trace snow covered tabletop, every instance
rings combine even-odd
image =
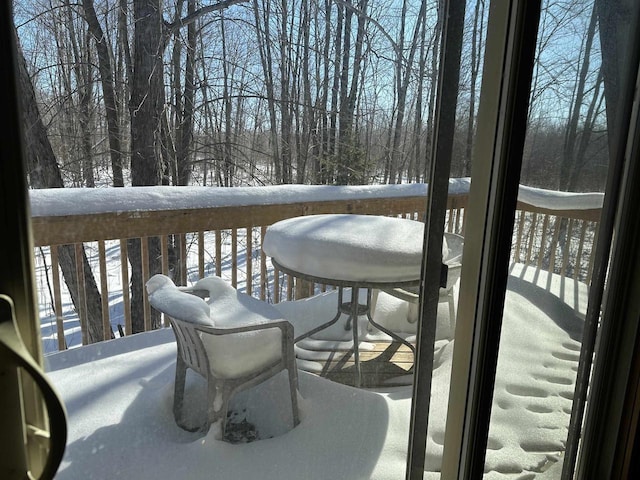
[[[276,223],[268,227],[263,244],[263,251],[284,268],[315,278],[354,283],[387,283],[418,282],[420,275],[423,246],[424,224],[413,220],[381,216],[346,214],[324,214],[291,218]]]

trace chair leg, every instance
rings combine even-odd
[[[450,327],[451,337],[453,338],[454,336],[456,320],[455,301],[453,294],[453,291],[451,291],[448,296],[449,314]]]
[[[230,400],[227,396],[225,391],[223,401],[223,405],[219,413],[218,417],[221,423],[221,439],[224,440],[226,432],[227,420],[227,416],[229,401]]]
[[[297,368],[295,362],[290,362],[290,364],[287,368],[290,389],[292,412],[293,425],[294,429],[300,422],[299,417],[299,412],[297,395],[298,391],[298,381]]]
[[[179,426],[184,429],[182,416],[182,412],[184,400],[184,395],[186,376],[186,365],[182,358],[179,355],[176,362],[176,370],[174,386],[174,394],[173,407],[174,419]]]
[[[208,432],[209,426],[219,420],[221,421],[221,439],[224,440],[226,431],[227,417],[228,410],[231,398],[234,392],[234,386],[230,383],[223,381],[216,381],[210,378],[208,379],[208,395],[207,422],[204,430]]]
[[[219,408],[216,408],[216,404],[218,403],[218,392],[219,386],[217,382],[210,377],[207,380],[207,419],[203,429],[205,432],[209,430],[210,425],[218,419],[219,415]]]

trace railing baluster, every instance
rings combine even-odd
[[[52,277],[54,300],[54,310],[56,318],[56,325],[58,350],[67,350],[66,340],[64,332],[64,320],[62,308],[61,291],[59,267],[58,246],[56,245],[50,247],[51,262],[52,268]]]
[[[575,263],[575,271],[574,278],[581,278],[582,275],[581,272],[582,256],[584,243],[587,229],[587,220],[581,220],[581,225],[579,243]]]
[[[461,209],[462,215],[462,226],[460,231],[455,233],[458,233],[463,236],[464,236],[465,232],[466,222],[466,208],[462,208],[464,209]]]
[[[533,246],[535,239],[535,234],[538,220],[537,213],[533,213],[532,219],[529,232],[527,248],[525,264],[529,265],[531,261],[531,257]]]
[[[522,240],[523,230],[526,214],[527,213],[523,211],[519,211],[519,220],[516,240],[515,245],[515,249],[514,258],[516,262],[520,262],[520,252]]]
[[[180,275],[178,280],[180,284],[185,285],[187,284],[187,237],[185,233],[181,233],[179,236],[179,245],[180,249],[179,262],[179,269]]]
[[[215,270],[217,276],[221,276],[222,268],[222,232],[219,230],[215,230]]]
[[[267,297],[266,293],[268,288],[267,266],[266,259],[266,255],[260,247],[260,286],[261,284],[260,293],[260,299],[264,301]],[[266,231],[267,227],[263,225],[260,229],[260,246],[262,246],[264,242],[264,238]]]
[[[109,306],[109,298],[108,279],[106,258],[105,243],[102,239],[98,243],[99,266],[100,270],[102,319],[103,327],[103,340],[111,340],[111,330]]]
[[[149,253],[149,248],[148,237],[145,236],[140,239],[140,248],[143,284],[150,278]],[[143,297],[144,331],[151,331],[151,312],[147,296],[146,293]]]
[[[274,276],[273,274],[274,282],[274,303],[279,303],[281,300],[280,289],[281,291],[280,284],[280,273],[277,267],[274,267]]]
[[[205,237],[203,231],[199,231],[198,234],[198,278],[204,278],[205,274],[205,270],[204,266],[205,262]]]
[[[84,249],[82,243],[77,243],[74,245],[75,249],[75,260],[78,295],[78,315],[81,328],[82,342],[83,346],[89,344],[88,337],[87,306],[86,299],[86,294],[84,268]]]
[[[560,231],[561,229],[562,217],[556,215],[556,219],[554,223],[554,231],[552,241],[550,247],[550,261],[548,270],[551,274],[555,272],[555,266],[556,252],[558,244]]]
[[[252,287],[253,283],[252,274],[253,251],[252,240],[253,229],[251,227],[247,227],[246,232],[246,293],[251,296],[252,292]]]
[[[540,245],[538,253],[538,259],[537,266],[540,270],[542,267],[544,256],[546,243],[547,233],[549,222],[549,215],[545,214],[543,218],[542,232],[541,235]]]
[[[168,235],[162,235],[160,239],[161,245],[161,270],[164,275],[169,275],[169,260],[168,239]]]
[[[232,260],[231,271],[232,277],[231,282],[234,288],[237,288],[238,274],[238,262],[237,258],[238,254],[237,241],[238,236],[237,235],[237,229],[233,228],[231,231],[231,246]]]
[[[590,253],[589,258],[589,262],[587,272],[587,276],[586,281],[587,285],[590,285],[592,275],[593,271],[595,252],[598,239],[599,232],[599,228],[596,227],[595,230],[594,239],[592,244]]]
[[[125,335],[129,335],[132,334],[132,321],[131,314],[130,291],[129,283],[128,262],[128,254],[127,239],[121,239],[120,243],[121,275],[121,279],[123,298],[125,325]]]
[[[292,276],[288,274],[286,275],[287,283],[287,300],[290,301],[294,299],[294,280]]]
[[[168,235],[161,235],[160,239],[161,257],[161,271],[163,274],[168,276],[169,272],[169,262]],[[170,320],[166,314],[162,313],[162,324],[166,327],[170,326]]]
[[[567,268],[569,261],[569,255],[571,246],[572,234],[574,220],[572,217],[569,221],[566,233],[565,240],[563,255],[560,276],[565,278],[566,274]]]

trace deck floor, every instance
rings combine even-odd
[[[414,359],[411,350],[405,345],[399,342],[383,341],[374,342],[369,344],[374,346],[370,349],[360,349],[359,353],[361,369],[361,387],[368,388],[410,384],[412,380]],[[356,373],[353,350],[313,350],[314,358],[312,362],[315,368],[305,367],[305,362],[299,362],[299,368],[310,371],[330,380],[351,386],[355,386]],[[306,355],[297,355],[303,359]]]

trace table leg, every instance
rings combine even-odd
[[[301,340],[309,337],[316,333],[329,327],[337,322],[343,313],[341,308],[343,295],[343,291],[340,287],[339,292],[338,307],[337,312],[334,318],[325,323],[320,325],[305,333],[299,336],[294,339],[294,344]]]
[[[352,288],[351,293],[351,306],[350,319],[352,323],[353,344],[354,360],[356,373],[355,380],[355,386],[359,388],[361,385],[361,368],[359,360],[359,349],[358,326],[359,300],[359,288]]]
[[[415,361],[415,356],[416,350],[414,345],[413,345],[405,339],[373,321],[369,315],[368,320],[372,325],[391,337],[407,346],[412,352],[414,356]]]
[[[344,329],[349,330],[354,318],[358,318],[359,316],[366,315],[370,324],[391,337],[391,338],[400,342],[407,346],[412,351],[415,360],[415,348],[411,343],[384,327],[374,321],[371,312],[372,295],[373,289],[371,288],[367,288],[367,295],[366,304],[359,304],[359,301],[354,307],[353,302],[349,302],[349,309],[342,308],[343,313],[350,314]],[[359,289],[357,289],[358,293],[356,297],[359,300]],[[341,301],[339,305],[343,305]]]
[[[373,319],[371,313],[372,289],[367,287],[367,297],[365,305],[359,305],[359,295],[360,289],[354,287],[351,291],[351,299],[349,311],[349,317],[345,326],[347,330],[351,324],[353,331],[353,346],[355,369],[356,370],[355,383],[356,387],[361,387],[361,368],[359,356],[359,342],[358,319],[360,315],[366,315],[370,324],[395,340],[407,346],[413,354],[415,364],[416,352],[415,347],[405,339],[377,323]],[[340,288],[339,305],[339,315],[340,311],[345,312],[345,306],[342,301],[342,288]]]

